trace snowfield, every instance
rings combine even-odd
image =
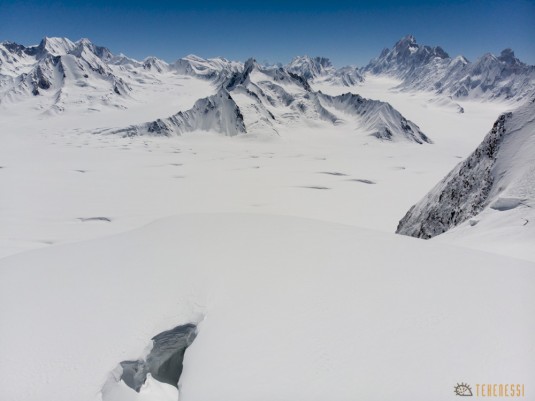
[[[406,37],[364,69],[352,67],[335,68],[327,58],[301,56],[284,67],[188,56],[171,64],[153,57],[138,61],[83,40],[45,38],[39,45],[27,47],[9,42],[0,43],[0,312],[0,400],[13,401],[200,401],[391,400],[402,401],[453,400],[456,383],[524,383],[528,400],[535,387],[535,253],[533,104],[527,104],[535,71],[506,50],[499,58],[488,54],[472,64],[463,58],[451,59],[441,48],[417,45],[413,37]],[[418,210],[447,210],[468,220],[446,218],[443,233],[427,241],[394,234],[400,220],[418,202]],[[494,183],[473,215],[450,189],[450,177],[456,188]],[[449,81],[443,94],[433,84],[444,79],[447,70],[470,73],[461,90]],[[487,135],[502,114],[510,115],[499,152]],[[409,227],[418,227],[426,220],[415,213]],[[435,187],[451,195],[450,199],[430,191]],[[479,80],[480,76],[493,77],[492,86]],[[445,198],[455,201],[442,207]]]
[[[279,128],[279,135],[247,134],[229,138],[213,132],[196,132],[170,138],[149,136],[123,138],[119,135],[94,134],[103,129],[154,120],[193,106],[197,96],[206,96],[214,92],[206,81],[185,77],[179,86],[165,94],[163,85],[150,86],[145,101],[133,101],[128,109],[103,109],[99,112],[66,111],[59,115],[45,116],[31,110],[14,114],[3,113],[3,145],[0,149],[0,183],[10,190],[0,200],[0,253],[4,255],[65,242],[82,240],[133,229],[162,217],[180,213],[225,212],[267,213],[308,217],[394,232],[401,217],[458,163],[475,149],[501,112],[512,106],[502,103],[482,104],[462,103],[467,111],[462,115],[447,107],[428,106],[428,94],[409,94],[390,91],[391,81],[370,78],[357,90],[365,97],[388,101],[419,126],[434,143],[422,145],[412,143],[380,141],[353,127],[319,121],[311,125],[303,124]],[[331,87],[331,95],[347,92],[347,88]],[[112,221],[80,221],[92,217],[105,217]],[[173,99],[173,105],[167,105],[168,99]]]
[[[239,214],[197,214],[163,219],[138,230],[96,240],[47,248],[1,259],[0,302],[11,307],[2,309],[0,340],[2,397],[11,400],[96,400],[177,399],[176,388],[149,380],[139,394],[109,376],[120,361],[142,357],[154,335],[182,323],[198,323],[198,336],[186,352],[180,386],[180,400],[289,400],[293,399],[454,400],[453,386],[458,382],[520,382],[532,388],[535,363],[532,357],[535,323],[527,317],[535,315],[535,269],[534,263],[350,226],[292,217]]]

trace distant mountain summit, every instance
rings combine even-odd
[[[324,57],[297,56],[285,67],[289,71],[298,74],[309,80],[324,76],[331,74],[334,74],[335,70],[330,60]]]
[[[338,69],[334,68],[330,60],[324,57],[297,56],[284,68],[288,71],[299,75],[312,82],[327,82],[335,85],[348,86],[352,86],[357,85],[363,81],[363,78],[358,68],[349,66]]]
[[[243,63],[234,61],[230,61],[221,57],[206,59],[193,55],[189,55],[176,61],[172,66],[173,70],[180,74],[186,75],[208,80],[219,83],[223,82],[227,79],[234,73],[243,70]]]
[[[384,74],[393,75],[399,78],[405,78],[413,72],[429,64],[440,60],[449,59],[449,55],[440,47],[432,47],[424,45],[419,45],[416,41],[415,37],[411,35],[407,35],[398,41],[392,49],[385,48],[378,57],[372,60],[363,70],[375,74]]]
[[[528,99],[529,95],[535,88],[535,66],[526,65],[516,58],[512,49],[504,49],[498,57],[489,53],[485,54],[472,63],[462,56],[451,58],[440,46],[434,47],[418,44],[412,35],[408,35],[396,43],[392,49],[384,49],[381,54],[361,70],[365,73],[391,76],[401,80],[400,89],[407,90],[431,91],[460,99],[465,98],[502,99],[523,101]]]

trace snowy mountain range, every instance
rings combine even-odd
[[[199,130],[206,131],[212,130],[231,136],[243,133],[259,133],[278,134],[281,127],[322,122],[334,125],[346,124],[364,131],[377,139],[393,141],[406,140],[418,143],[431,142],[414,123],[406,119],[388,103],[366,99],[350,93],[337,96],[330,96],[313,90],[305,77],[282,68],[264,68],[253,59],[248,59],[241,71],[236,72],[225,81],[215,95],[197,101],[192,109],[179,112],[171,117],[121,129],[102,131],[108,133],[119,133],[127,136],[147,134],[154,135],[165,135],[180,134]],[[220,76],[216,76],[215,81],[219,82]]]
[[[99,98],[104,102],[109,102],[112,96],[127,96],[131,89],[127,82],[113,72],[110,66],[113,56],[105,47],[96,46],[86,39],[73,42],[65,38],[44,38],[39,45],[28,47],[9,42],[0,43],[0,104],[22,101],[31,96],[37,96],[41,95],[50,98],[50,105],[58,111],[71,102],[76,102],[80,100],[79,91],[85,99]]]
[[[124,99],[134,95],[132,88],[138,84],[159,82],[165,85],[166,75],[181,75],[209,81],[214,86],[215,94],[197,101],[192,109],[177,111],[175,115],[139,125],[105,131],[129,136],[142,134],[165,135],[212,130],[230,136],[246,133],[258,133],[279,134],[280,127],[301,124],[328,123],[334,125],[346,124],[382,140],[408,140],[418,143],[431,142],[415,124],[405,118],[389,104],[349,94],[333,97],[313,90],[308,82],[321,81],[343,86],[353,85],[363,80],[356,68],[335,69],[327,58],[296,57],[287,67],[263,67],[251,58],[244,64],[220,58],[207,60],[191,55],[169,64],[152,56],[140,62],[122,55],[114,56],[108,49],[94,45],[85,38],[75,42],[60,38],[45,38],[38,46],[26,47],[10,43],[2,43],[2,88],[0,102],[4,103],[21,101],[29,98],[42,96],[49,99],[49,109],[60,112],[73,103],[103,103],[112,106],[127,107]]]
[[[26,47],[12,42],[0,42],[0,107],[9,109],[11,104],[30,102],[38,110],[57,113],[75,105],[85,105],[89,110],[98,106],[117,108],[129,108],[129,97],[142,98],[145,85],[165,85],[170,76],[187,76],[208,81],[214,86],[214,95],[225,89],[237,96],[230,97],[243,116],[243,129],[231,124],[186,122],[179,117],[163,122],[167,116],[155,124],[148,122],[146,128],[118,128],[120,132],[178,133],[202,127],[218,130],[227,135],[249,132],[279,132],[278,125],[298,120],[315,121],[329,121],[333,124],[344,122],[359,126],[379,139],[407,138],[419,143],[428,141],[415,126],[390,107],[378,105],[362,107],[364,100],[333,99],[312,89],[315,84],[351,88],[362,84],[367,74],[392,76],[402,81],[398,89],[414,91],[433,91],[439,96],[456,99],[471,98],[524,100],[535,87],[535,67],[526,65],[515,58],[512,50],[506,48],[499,57],[487,54],[472,63],[462,56],[453,59],[441,48],[416,44],[415,38],[410,35],[399,40],[392,49],[386,49],[364,68],[351,67],[335,68],[327,57],[295,57],[286,67],[262,66],[255,62],[250,65],[222,58],[204,59],[191,54],[170,64],[152,56],[140,62],[122,55],[113,55],[107,48],[95,45],[85,38],[75,42],[65,38],[44,38],[39,45]],[[195,118],[193,110],[177,110],[177,113],[187,114],[189,119]],[[216,102],[207,102],[216,108],[224,106]],[[215,113],[223,120],[235,118]],[[346,102],[356,104],[349,108]],[[367,114],[363,120],[364,108]],[[459,112],[464,110],[456,105]]]
[[[526,65],[514,56],[514,52],[510,49],[504,49],[498,57],[488,52],[473,62],[468,61],[465,57],[459,56],[452,58],[440,47],[433,47],[418,44],[412,35],[408,35],[396,43],[392,49],[384,49],[379,56],[362,69],[363,73],[392,76],[401,80],[400,89],[407,90],[422,90],[431,91],[458,99],[470,98],[487,99],[510,99],[522,101],[527,99],[535,88],[535,66]]]
[[[107,48],[95,45],[85,38],[75,42],[66,38],[44,38],[39,45],[27,47],[13,42],[0,42],[0,103],[10,99],[15,100],[30,94],[35,95],[51,93],[61,98],[61,90],[70,85],[81,88],[99,89],[103,96],[117,95],[126,96],[131,91],[125,71],[161,73],[170,72],[206,79],[221,84],[233,74],[243,70],[243,63],[231,61],[221,58],[205,59],[192,55],[182,58],[171,64],[154,57],[149,57],[140,62],[123,55],[113,55]],[[400,88],[406,90],[428,90],[455,98],[478,98],[493,99],[498,98],[522,100],[535,88],[535,66],[526,65],[516,58],[512,49],[504,49],[498,57],[488,52],[472,63],[462,56],[452,58],[442,48],[418,44],[412,35],[408,35],[397,42],[392,49],[385,49],[364,68],[350,67],[335,68],[327,57],[298,56],[282,68],[288,72],[299,75],[311,83],[318,82],[350,87],[361,84],[366,74],[386,75],[401,79]]]

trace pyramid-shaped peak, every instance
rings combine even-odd
[[[399,45],[404,46],[402,45],[407,45],[416,44],[416,39],[413,35],[409,34],[403,37],[397,42],[396,47]]]
[[[94,44],[87,38],[82,38],[75,43],[78,45],[87,46],[91,46]]]
[[[54,55],[61,55],[66,54],[75,48],[75,44],[67,38],[57,37],[44,37],[38,46],[38,49],[43,52],[47,52]]]

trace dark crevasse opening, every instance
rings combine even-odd
[[[178,387],[178,382],[183,369],[183,361],[185,352],[188,346],[192,344],[197,334],[197,327],[193,324],[185,324],[163,332],[157,335],[152,338],[153,346],[150,352],[144,360],[128,361],[121,362],[122,372],[121,379],[130,387],[136,391],[139,392],[146,379],[149,372],[155,380]]]

